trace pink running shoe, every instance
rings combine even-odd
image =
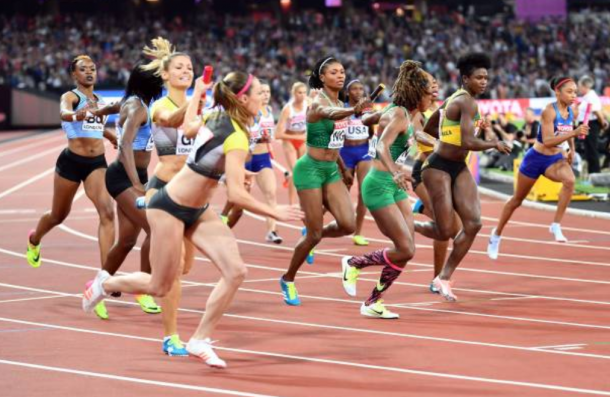
[[[448,280],[443,280],[437,277],[433,281],[434,287],[439,290],[440,294],[449,302],[454,302],[458,300],[456,295],[452,291],[452,282]]]

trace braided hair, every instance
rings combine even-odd
[[[430,84],[426,73],[421,67],[421,63],[411,60],[407,60],[402,63],[400,67],[398,76],[394,84],[392,93],[393,103],[399,106],[404,107],[408,110],[412,110],[416,108],[423,97],[428,93],[428,89]]]

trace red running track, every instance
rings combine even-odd
[[[159,316],[143,314],[129,296],[108,303],[111,320],[103,321],[82,312],[80,292],[100,265],[96,240],[97,218],[91,202],[79,195],[65,224],[49,233],[43,241],[43,265],[38,269],[29,268],[24,258],[26,236],[41,214],[50,207],[54,163],[66,140],[59,132],[4,142],[0,147],[0,384],[5,396],[140,396],[194,395],[339,396],[406,395],[447,396],[557,396],[573,394],[610,395],[610,302],[607,291],[610,287],[610,233],[608,222],[567,215],[563,232],[574,242],[562,245],[551,241],[547,228],[553,214],[524,208],[518,211],[506,231],[500,259],[493,263],[485,254],[487,239],[503,203],[483,197],[484,227],[455,277],[459,303],[448,303],[427,291],[432,271],[431,241],[417,235],[417,254],[405,273],[386,295],[386,304],[401,315],[400,320],[390,321],[362,318],[358,308],[377,281],[379,269],[367,269],[359,284],[358,300],[345,296],[340,283],[340,256],[357,254],[389,245],[370,220],[366,222],[365,233],[373,241],[368,248],[355,247],[348,238],[324,241],[319,247],[314,266],[304,265],[297,282],[303,305],[289,308],[282,300],[277,281],[287,266],[294,245],[300,235],[300,224],[281,224],[279,231],[286,241],[280,246],[264,243],[265,223],[257,216],[246,215],[235,230],[250,275],[216,333],[219,355],[229,363],[227,371],[212,370],[197,360],[164,356],[161,351],[162,330]],[[185,280],[179,322],[182,338],[187,340],[199,321],[206,299],[219,273],[202,257]],[[132,272],[139,268],[137,252],[130,255],[122,270]],[[220,193],[212,205],[219,209],[224,199]]]

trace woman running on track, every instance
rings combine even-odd
[[[557,101],[547,105],[541,115],[541,125],[536,137],[536,142],[527,152],[518,171],[517,182],[514,195],[509,199],[503,208],[497,227],[492,230],[488,247],[488,254],[491,259],[497,259],[498,255],[502,232],[514,212],[522,203],[539,177],[543,175],[553,181],[562,183],[554,219],[549,231],[554,235],[554,239],[558,242],[568,242],[562,232],[560,223],[571,200],[575,184],[575,176],[571,166],[574,154],[574,137],[587,135],[589,131],[589,126],[584,124],[574,129],[575,116],[572,107],[577,97],[577,85],[573,79],[564,76],[553,78],[550,82],[550,87],[554,90]]]
[[[360,116],[352,115],[349,119],[348,127],[343,148],[339,151],[345,166],[345,171],[348,176],[348,180],[353,182],[355,175],[358,180],[358,201],[356,209],[356,229],[354,233],[353,239],[354,245],[366,246],[370,243],[361,234],[366,212],[366,208],[362,199],[362,183],[370,168],[372,158],[369,154],[369,140],[371,137],[368,126],[364,125]],[[364,96],[364,85],[358,80],[353,80],[347,84],[346,89],[348,97],[349,106],[355,106]],[[347,185],[349,191],[352,185]]]
[[[321,90],[307,112],[307,152],[295,165],[293,178],[305,216],[306,235],[302,236],[294,250],[289,269],[280,279],[280,284],[284,297],[284,301],[289,305],[301,305],[294,282],[297,272],[313,248],[319,243],[322,238],[339,237],[352,234],[355,229],[355,216],[350,196],[341,176],[345,171],[339,153],[345,138],[349,117],[355,114],[361,114],[363,110],[371,105],[369,98],[363,98],[353,107],[345,108],[339,98],[339,93],[343,88],[345,80],[345,71],[341,63],[333,57],[327,57],[317,62],[309,81],[310,88]],[[336,220],[325,226],[323,217],[326,207]]]
[[[504,153],[510,153],[510,146],[502,141],[484,141],[476,136],[480,116],[475,98],[486,90],[488,79],[488,70],[491,66],[491,61],[487,55],[480,53],[470,53],[458,60],[458,67],[462,81],[462,88],[445,101],[439,142],[433,153],[427,158],[422,171],[422,178],[432,203],[432,211],[434,215],[434,222],[415,222],[416,231],[432,239],[444,241],[454,238],[453,248],[441,272],[433,281],[434,285],[447,301],[456,301],[457,297],[453,293],[449,281],[453,273],[469,250],[481,226],[480,203],[477,186],[465,162],[469,151],[479,151],[494,148]],[[463,225],[459,233],[455,230],[454,211],[456,211]],[[438,130],[429,129],[425,131],[433,136],[438,135]],[[430,118],[438,120],[439,110]]]
[[[246,169],[255,174],[254,178],[264,196],[266,203],[273,207],[277,205],[277,182],[272,163],[272,150],[271,146],[274,136],[275,123],[273,115],[273,109],[269,104],[271,96],[270,85],[265,82],[261,82],[261,86],[263,91],[263,106],[256,118],[255,126],[250,130],[251,136],[250,141],[253,147],[251,160],[246,165]],[[228,202],[223,211],[223,215],[228,218],[227,224],[232,228],[238,221],[243,213],[243,209],[234,207]],[[277,234],[275,218],[267,217],[267,233],[264,240],[277,244],[281,244],[284,240]]]
[[[26,257],[29,264],[35,268],[41,266],[41,241],[48,232],[63,222],[70,213],[73,200],[79,187],[83,182],[86,195],[93,203],[99,216],[98,238],[102,265],[105,261],[115,236],[113,202],[105,187],[104,180],[107,167],[103,138],[107,139],[116,147],[116,136],[104,127],[106,119],[91,114],[89,110],[103,104],[103,99],[93,91],[97,75],[96,65],[88,55],[81,55],[74,58],[70,64],[69,71],[76,83],[76,89],[67,92],[62,95],[60,105],[60,117],[62,121],[62,128],[68,139],[68,147],[62,151],[56,163],[52,209],[41,217],[36,228],[29,233],[28,237]]]
[[[200,124],[195,149],[189,157],[187,164],[169,183],[152,197],[148,204],[147,215],[151,228],[151,254],[152,276],[144,273],[136,273],[126,276],[113,277],[101,270],[85,292],[83,299],[83,310],[88,311],[109,292],[141,293],[162,296],[169,292],[179,272],[183,236],[187,237],[220,270],[221,278],[214,288],[205,306],[206,310],[202,320],[186,348],[190,354],[201,358],[211,367],[226,368],[226,363],[217,356],[213,349],[210,337],[246,275],[246,268],[241,258],[235,237],[214,211],[206,211],[222,174],[226,172],[226,182],[229,199],[237,205],[255,213],[285,221],[301,219],[303,214],[294,207],[284,206],[272,207],[253,198],[244,188],[245,164],[249,150],[249,134],[247,129],[253,122],[261,107],[262,95],[260,83],[254,76],[239,72],[232,72],[214,86],[214,101],[224,109],[209,116],[204,127]],[[201,78],[197,80],[193,96],[200,99],[206,88]]]
[[[117,203],[119,231],[117,240],[110,250],[102,268],[112,275],[116,273],[135,244],[142,228],[147,234],[141,248],[141,272],[151,273],[149,257],[150,231],[145,212],[136,207],[136,199],[145,194],[145,185],[148,180],[147,169],[151,159],[151,152],[153,148],[149,107],[153,101],[161,96],[163,87],[163,80],[152,72],[144,70],[143,64],[137,64],[131,72],[124,97],[121,101],[117,129],[119,151],[117,159],[108,167],[105,178],[107,190]],[[136,298],[145,313],[157,313],[161,310],[155,304],[152,308],[147,304],[152,298],[148,296],[137,296]],[[108,319],[108,313],[103,300],[95,308],[95,313],[102,319]]]
[[[289,205],[298,204],[297,199],[297,192],[294,184],[293,171],[295,165],[298,159],[304,155],[306,151],[305,143],[306,137],[306,113],[308,108],[307,95],[307,86],[301,82],[295,82],[292,87],[292,98],[283,108],[279,118],[276,130],[275,138],[281,140],[287,163],[287,166],[290,173],[289,181]]]
[[[381,232],[393,241],[394,247],[390,249],[381,249],[365,255],[356,257],[345,256],[342,261],[344,290],[351,296],[356,296],[356,283],[361,269],[376,265],[383,266],[380,279],[369,297],[360,308],[361,315],[375,318],[392,319],[399,318],[398,314],[390,312],[383,304],[382,296],[400,275],[407,263],[414,255],[415,251],[413,217],[406,192],[411,178],[404,164],[409,149],[409,140],[413,132],[412,118],[420,112],[425,111],[434,99],[435,90],[433,77],[421,69],[419,62],[406,61],[402,64],[393,89],[393,102],[386,109],[380,120],[380,137],[376,146],[373,167],[364,179],[362,193],[364,202],[374,218]]]

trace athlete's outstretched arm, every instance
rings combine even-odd
[[[462,143],[462,149],[474,151],[481,151],[494,148],[503,153],[510,153],[510,147],[506,142],[495,139],[488,141],[480,139],[475,135],[475,127],[473,121],[477,112],[477,104],[473,99],[469,98],[465,99],[459,98],[453,102],[459,107],[461,116],[460,119],[460,124]]]

